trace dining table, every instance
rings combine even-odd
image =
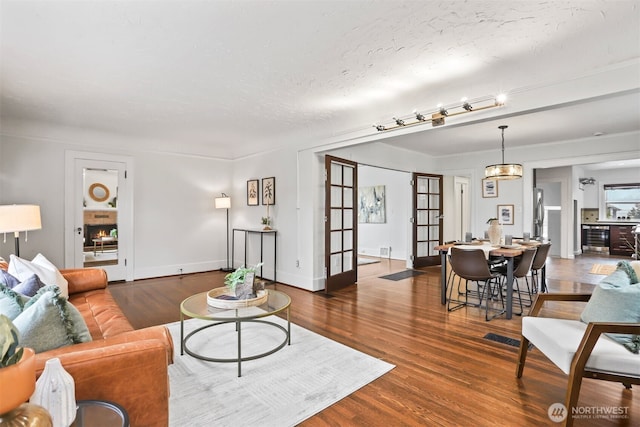
[[[527,242],[520,240],[513,240],[512,245],[492,245],[487,241],[475,240],[471,242],[458,242],[448,243],[436,246],[434,249],[439,251],[441,259],[441,304],[446,306],[447,266],[447,256],[451,247],[456,246],[466,249],[480,249],[484,250],[487,256],[504,257],[507,263],[506,288],[506,306],[505,315],[506,319],[511,319],[513,312],[513,301],[514,261],[516,257],[520,255],[529,247],[534,247],[543,243],[537,240],[531,240]],[[545,268],[543,265],[541,275],[541,279],[546,281]]]

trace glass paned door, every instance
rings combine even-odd
[[[325,258],[326,278],[325,293],[356,283],[357,278],[356,252],[357,253],[356,201],[357,193],[357,163],[327,155],[325,159],[326,177],[325,200]]]
[[[440,264],[440,256],[435,247],[442,243],[442,175],[413,173],[413,252],[412,259],[414,268]]]

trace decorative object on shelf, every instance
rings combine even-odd
[[[215,209],[226,209],[226,257],[227,263],[225,268],[221,268],[221,271],[229,272],[234,270],[230,267],[229,256],[229,210],[231,206],[231,198],[224,193],[221,193],[221,197],[215,197]]]
[[[482,180],[482,198],[494,198],[498,197],[498,180],[491,178],[486,178]]]
[[[257,179],[247,180],[247,206],[259,206],[259,180]]]
[[[412,115],[403,117],[393,117],[393,125],[387,126],[375,122],[373,126],[378,132],[388,131],[422,124],[430,122],[433,127],[440,126],[445,124],[445,118],[448,118],[477,111],[503,106],[506,101],[506,95],[500,94],[496,96],[489,96],[473,100],[463,97],[459,103],[450,104],[446,106],[443,104],[438,104],[435,110],[429,113],[422,113],[417,110],[413,111]]]
[[[489,224],[489,228],[487,232],[489,239],[490,245],[499,245],[501,240],[502,234],[502,228],[497,218],[490,218],[486,223]]]
[[[271,225],[271,218],[268,216],[261,218],[261,221],[264,226],[263,230],[267,231],[272,229],[270,225]],[[267,205],[267,212],[268,210],[268,206],[270,205]],[[267,213],[268,215],[268,212]]]
[[[262,178],[262,205],[275,205],[275,177],[271,177],[267,178]]]
[[[38,230],[42,228],[41,223],[40,206],[36,205],[4,205],[0,207],[0,233],[5,233],[4,240],[6,243],[6,233],[13,232],[15,241],[15,255],[19,257],[19,233],[24,230],[26,243],[28,239],[28,231],[34,230]]]
[[[11,320],[6,316],[0,314],[0,384],[4,384],[0,389],[0,418],[4,418],[1,415],[13,410],[28,400],[33,392],[36,380],[35,369],[35,354],[33,349],[19,347],[19,334],[17,329]],[[11,384],[11,387],[5,385]]]
[[[251,282],[251,293],[253,290],[253,281],[255,277],[255,274],[259,268],[264,264],[262,262],[253,267],[246,267],[242,266],[231,273],[226,275],[225,278],[224,283],[227,288],[232,294],[237,296],[239,292],[235,289],[240,285],[246,283],[246,279],[249,278]]]
[[[59,358],[52,358],[46,361],[44,370],[36,383],[35,390],[29,402],[42,406],[50,413],[54,426],[69,426],[75,420],[76,414],[75,385],[73,378],[63,367]]]
[[[505,125],[498,126],[502,133],[502,163],[486,166],[485,171],[485,178],[493,178],[498,180],[502,179],[509,180],[522,178],[523,174],[523,168],[521,164],[511,163],[505,163],[504,156],[504,130],[509,126]]]
[[[504,225],[514,225],[514,204],[508,204],[506,205],[497,205],[497,212],[498,218],[500,223]]]

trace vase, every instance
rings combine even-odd
[[[0,414],[4,414],[16,408],[28,400],[34,390],[36,382],[35,367],[35,354],[33,349],[29,348],[24,348],[22,357],[18,363],[5,367],[0,369],[0,383],[3,385],[0,388]],[[11,383],[11,387],[5,386]]]
[[[36,383],[35,391],[31,397],[30,402],[42,406],[50,413],[54,427],[68,427],[75,419],[76,413],[75,386],[73,378],[63,367],[59,358],[53,358],[46,361],[44,370]]]
[[[491,245],[499,245],[501,240],[502,232],[502,228],[498,221],[499,220],[492,220],[491,219],[490,224],[488,231],[488,235],[489,239]]]

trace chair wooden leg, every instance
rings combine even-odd
[[[516,373],[517,378],[521,378],[523,373],[524,366],[526,359],[528,351],[529,344],[529,340],[523,336],[521,336],[521,340],[520,345],[518,362],[517,366]]]
[[[567,418],[564,425],[569,427],[573,425],[572,408],[577,407],[578,399],[582,381],[582,375],[575,372],[570,372],[568,380],[567,390],[565,400],[565,406],[568,412]]]

